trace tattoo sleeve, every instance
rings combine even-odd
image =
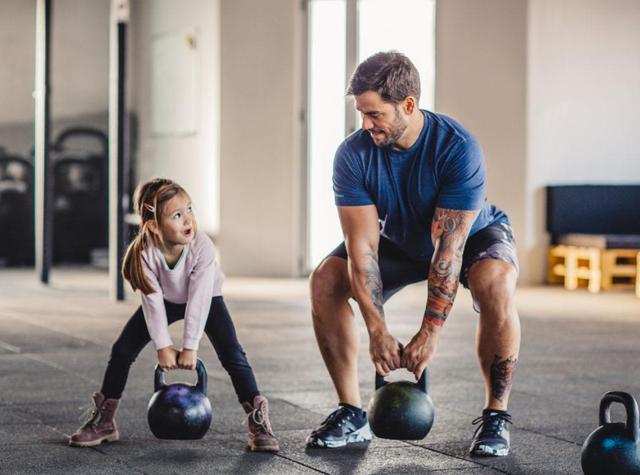
[[[383,287],[380,273],[377,253],[366,253],[367,261],[365,275],[365,287],[369,292],[374,306],[382,318],[384,318],[383,301]]]
[[[432,223],[432,237],[435,249],[428,276],[428,296],[424,319],[438,326],[443,325],[452,307],[455,297],[458,288],[464,248],[469,231],[476,215],[476,211],[469,211],[453,210],[437,208]]]

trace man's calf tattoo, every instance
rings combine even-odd
[[[511,388],[513,376],[517,365],[517,358],[513,355],[503,359],[496,354],[490,368],[490,378],[493,397],[502,402],[506,393]]]

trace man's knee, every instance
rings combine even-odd
[[[347,301],[351,293],[346,260],[338,257],[329,257],[322,262],[312,273],[310,277],[311,301],[313,314],[317,315],[317,310],[328,304],[343,300]]]
[[[474,298],[479,304],[481,311],[481,315],[492,316],[496,318],[510,318],[515,311],[515,304],[514,300],[517,277],[517,272],[514,267],[505,262],[491,259],[487,259],[474,264],[470,270],[469,275],[469,284]]]

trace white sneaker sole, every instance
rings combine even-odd
[[[503,457],[509,455],[509,448],[494,449],[489,446],[483,445],[482,444],[474,447],[471,451],[471,455],[475,456],[498,457]]]
[[[311,436],[307,438],[307,447],[333,448],[339,448],[354,443],[362,443],[372,441],[372,434],[368,422],[364,426],[348,435],[345,440],[326,441],[319,439],[312,439]]]

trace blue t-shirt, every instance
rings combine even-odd
[[[436,207],[448,209],[480,211],[470,231],[470,236],[496,222],[508,222],[507,215],[486,201],[486,175],[483,153],[476,139],[456,121],[444,115],[422,110],[425,119],[423,128],[416,142],[407,150],[376,146],[366,130],[360,129],[346,138],[337,150],[334,162],[333,184],[336,206],[358,206],[375,204],[381,225],[381,234],[392,241],[408,254],[423,258],[430,258],[434,251],[431,239],[431,224]]]

